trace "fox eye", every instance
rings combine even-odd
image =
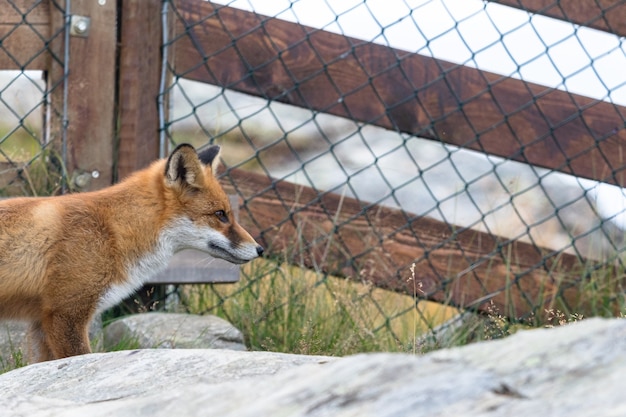
[[[229,221],[224,210],[219,210],[214,213],[214,215],[223,223],[228,223]]]

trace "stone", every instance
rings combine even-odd
[[[362,354],[344,358],[334,358],[262,352],[245,352],[225,350],[137,350],[95,354],[32,365],[0,375],[0,413],[3,417],[106,416],[192,416],[219,415],[224,417],[281,416],[289,417],[348,416],[404,417],[409,416],[500,416],[525,417],[531,415],[561,417],[626,415],[626,399],[623,395],[621,381],[626,369],[626,319],[590,319],[551,329],[520,331],[509,338],[429,353],[423,356],[384,353]]]
[[[104,338],[105,348],[124,343],[125,340],[139,348],[207,348],[241,350],[246,350],[243,334],[230,323],[216,316],[152,312],[128,316],[113,322],[104,328]]]
[[[16,358],[19,362],[23,358],[25,358],[28,351],[27,348],[26,339],[27,325],[21,322],[15,321],[0,321],[0,370],[6,365],[14,364]]]
[[[0,375],[0,413],[3,417],[16,416],[22,413],[31,416],[66,416],[79,415],[83,406],[97,405],[112,401],[117,403],[124,399],[145,399],[188,388],[198,385],[215,388],[235,381],[259,381],[256,377],[267,377],[287,369],[308,364],[319,365],[336,359],[331,358],[264,352],[249,352],[209,349],[148,349],[92,354],[36,364],[22,368]],[[161,413],[180,408],[180,413],[174,410],[174,415],[194,415],[186,413],[187,405],[171,404],[164,408],[162,404],[155,402],[146,405],[146,415],[170,415]],[[193,413],[206,415],[206,407]]]
[[[0,369],[2,369],[3,365],[13,363],[16,359],[19,361],[26,360],[28,353],[28,340],[27,336],[28,322],[9,320],[7,321],[0,321]],[[103,337],[102,330],[102,322],[100,316],[96,316],[91,324],[89,331],[92,349],[97,351],[102,349],[102,341]]]

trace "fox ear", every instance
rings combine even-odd
[[[219,168],[221,148],[217,145],[214,145],[202,151],[198,155],[199,159],[203,164],[211,166],[212,171],[215,176],[218,166]]]
[[[201,188],[204,183],[204,179],[202,166],[198,156],[193,146],[186,144],[181,144],[174,150],[168,159],[165,170],[165,175],[167,182],[171,185],[175,185],[188,186],[194,188]]]

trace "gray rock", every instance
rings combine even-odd
[[[25,358],[27,353],[26,334],[27,325],[23,323],[15,321],[2,321],[0,324],[0,369],[6,365],[14,364],[15,360],[18,360],[23,357]]]
[[[114,346],[126,340],[138,348],[207,348],[241,350],[246,350],[245,344],[242,333],[230,323],[218,317],[209,315],[200,316],[196,315],[153,312],[128,316],[114,322],[107,326],[104,331],[104,341],[106,347]]]
[[[593,416],[626,415],[626,403],[620,382],[626,369],[626,320],[592,319],[553,329],[522,331],[506,339],[436,352],[420,357],[401,354],[365,354],[339,359],[260,352],[240,352],[224,350],[150,350],[89,355],[34,365],[16,370],[0,376],[0,415],[10,417],[19,415],[38,416],[197,416],[212,415],[245,417],[250,416],[366,416],[389,417],[422,416]]]
[[[319,365],[336,359],[330,358],[263,352],[243,352],[228,350],[200,349],[151,349],[92,354],[36,364],[0,375],[0,415],[4,417],[21,415],[38,416],[64,416],[81,415],[85,407],[94,406],[94,411],[107,402],[119,404],[123,409],[127,408],[125,400],[148,401],[139,406],[146,415],[170,415],[173,409],[175,415],[206,415],[208,411],[207,405],[200,405],[192,401],[201,408],[189,414],[185,404],[165,406],[150,399],[154,395],[165,397],[171,392],[181,393],[195,386],[208,387],[212,390],[226,384],[241,381],[261,383],[260,377],[269,377],[283,370],[307,364]],[[119,416],[132,415],[137,411],[132,405],[127,411],[120,412]],[[167,409],[169,414],[161,414]],[[248,394],[242,392],[243,398]]]
[[[12,364],[16,359],[19,361],[26,360],[28,355],[28,340],[27,335],[28,323],[20,321],[0,321],[0,369],[6,364]],[[92,349],[97,350],[102,350],[102,322],[100,316],[96,316],[91,324],[89,331]]]

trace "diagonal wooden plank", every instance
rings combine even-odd
[[[551,17],[615,34],[622,37],[626,36],[626,1],[622,0],[577,0],[573,1],[569,0],[487,0],[489,1],[517,8],[531,12]]]
[[[177,0],[176,5],[176,37],[173,43],[177,73],[184,77],[218,85],[250,94],[361,121],[587,178],[596,179],[625,186],[626,108],[608,103],[438,60],[228,7],[222,7],[196,0]]]
[[[574,283],[581,275],[583,263],[573,255],[551,252],[526,243],[511,241],[478,231],[460,228],[431,219],[380,206],[365,206],[359,201],[334,194],[322,194],[311,188],[282,181],[276,181],[262,175],[234,169],[227,172],[223,182],[229,193],[239,193],[246,202],[240,210],[240,223],[267,247],[269,256],[300,262],[328,273],[371,283],[375,286],[461,307],[472,307],[487,312],[494,312],[514,318],[524,317],[564,301],[566,305],[578,305],[577,286],[566,287],[565,282]],[[411,264],[415,264],[415,280],[411,275]]]

